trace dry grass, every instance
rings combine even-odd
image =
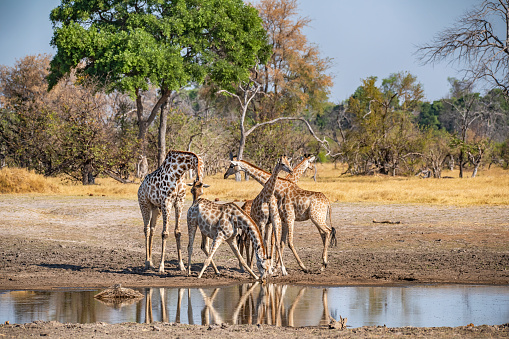
[[[37,174],[34,172],[16,168],[4,168],[0,170],[0,194],[11,193],[50,193],[54,194],[59,192],[59,186],[53,183],[42,176]]]
[[[299,186],[308,190],[323,192],[332,202],[408,203],[467,206],[472,205],[509,205],[509,171],[494,167],[489,170],[479,171],[477,178],[467,178],[459,179],[457,170],[452,172],[447,171],[442,174],[453,178],[447,179],[422,179],[415,177],[403,177],[369,176],[364,177],[340,176],[344,169],[341,165],[336,168],[331,164],[318,164],[318,182],[316,183],[308,176],[301,178]],[[84,186],[78,183],[72,183],[61,178],[48,178],[20,169],[5,169],[0,170],[0,193],[28,193],[48,195],[91,196],[104,196],[137,199],[137,191],[139,184],[121,184],[109,178],[97,178],[96,185]],[[262,187],[252,179],[246,182],[235,182],[233,178],[224,181],[222,173],[213,176],[206,177],[204,182],[212,186],[205,191],[205,197],[211,200],[217,199],[223,201],[241,201],[254,198]],[[187,199],[192,199],[188,189]]]

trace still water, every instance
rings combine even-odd
[[[362,287],[354,286],[325,288],[251,283],[240,285],[216,288],[147,288],[138,290],[146,296],[138,302],[111,306],[93,298],[100,290],[17,291],[0,291],[0,322],[25,323],[37,320],[54,320],[65,323],[82,323],[99,322],[114,323],[131,322],[146,323],[162,321],[204,325],[217,323],[242,324],[268,324],[280,326],[315,326],[328,324],[330,315],[336,319],[348,317],[347,326],[352,327],[371,325],[386,325],[390,327],[412,326],[421,327],[446,326],[462,326],[472,323],[476,325],[509,323],[509,286],[434,285],[395,287]]]

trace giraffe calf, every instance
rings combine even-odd
[[[261,275],[261,279],[265,279],[267,273],[271,274],[270,260],[267,260],[266,251],[263,243],[261,234],[255,222],[247,215],[234,203],[218,204],[202,198],[198,198],[202,193],[202,188],[207,186],[198,181],[193,183],[191,191],[193,195],[193,203],[188,211],[187,218],[189,240],[188,249],[188,274],[191,274],[191,261],[194,239],[197,228],[206,236],[213,240],[211,249],[197,278],[201,278],[205,270],[212,261],[212,257],[223,241],[227,242],[242,265],[254,279],[260,279],[246,263],[240,254],[235,241],[236,236],[239,229],[248,234],[252,241],[257,261],[257,267]]]

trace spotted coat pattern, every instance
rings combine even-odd
[[[335,231],[332,225],[329,227],[326,222],[327,214],[330,221],[331,207],[328,199],[323,193],[304,190],[299,187],[294,183],[286,179],[278,178],[276,181],[274,194],[278,202],[278,206],[283,226],[281,244],[282,251],[287,238],[288,240],[288,245],[292,251],[300,267],[305,271],[307,270],[297,253],[293,244],[294,225],[295,221],[302,221],[311,220],[318,230],[322,239],[323,246],[322,257],[322,265],[321,270],[324,270],[327,265],[327,250],[332,237],[335,237]],[[231,161],[230,166],[225,174],[225,177],[242,169],[261,184],[264,185],[270,177],[269,173],[243,160],[239,161]]]
[[[270,264],[267,259],[265,249],[260,232],[254,221],[234,203],[218,204],[202,198],[196,199],[194,191],[192,189],[194,201],[187,213],[187,219],[189,240],[188,249],[188,274],[191,274],[191,259],[193,250],[193,246],[196,230],[199,228],[202,234],[213,240],[211,249],[198,276],[199,279],[205,270],[212,261],[212,257],[220,245],[225,241],[227,242],[240,262],[253,278],[258,279],[258,277],[248,266],[240,254],[236,244],[234,240],[239,229],[248,234],[254,245],[258,269],[261,275],[262,279],[270,272]]]
[[[197,176],[195,181],[202,181],[203,177],[203,163],[200,157],[194,153],[188,152],[171,150],[167,155],[162,165],[153,172],[147,175],[141,184],[138,191],[138,200],[144,224],[146,251],[145,269],[153,267],[152,258],[152,250],[153,238],[157,220],[161,213],[163,217],[162,242],[161,260],[159,268],[159,273],[164,273],[164,263],[166,242],[169,235],[167,227],[170,211],[172,204],[175,211],[175,228],[174,232],[177,244],[177,253],[180,270],[185,270],[181,254],[181,244],[180,242],[181,234],[179,222],[183,207],[185,196],[185,191],[184,174],[187,170],[192,169],[196,170]]]

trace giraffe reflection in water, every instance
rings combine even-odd
[[[146,289],[145,316],[145,323],[153,323],[155,317],[157,321],[178,323],[185,322],[195,324],[193,306],[200,309],[201,325],[242,324],[263,324],[279,326],[301,326],[303,312],[311,312],[315,314],[321,307],[322,313],[318,323],[306,325],[327,326],[330,320],[327,297],[328,289],[322,289],[321,305],[315,297],[317,290],[312,288],[300,287],[295,295],[295,288],[291,296],[287,295],[288,285],[264,284],[256,282],[233,287],[227,287],[238,291],[222,290],[227,288],[204,289],[200,288],[194,289],[178,288],[177,303],[170,302],[174,297],[166,295],[167,291],[163,288]],[[167,303],[171,303],[171,309],[175,308],[175,318],[170,319],[168,309]],[[181,315],[183,311],[182,307],[187,307],[187,319],[182,319]],[[187,291],[187,305],[183,305],[182,301]],[[155,295],[154,290],[158,290],[159,298]],[[160,303],[158,308],[153,302]],[[158,314],[154,317],[154,309]],[[296,313],[300,313],[296,319]]]

